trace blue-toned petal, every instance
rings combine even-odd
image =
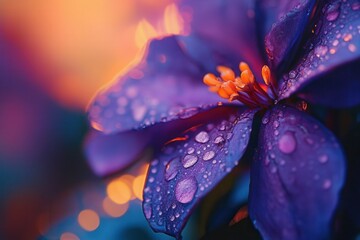
[[[229,65],[238,65],[239,61],[247,61],[256,73],[261,69],[263,60],[258,47],[260,42],[262,43],[263,39],[258,39],[256,34],[255,13],[255,0],[244,0],[240,1],[236,0],[211,0],[203,1],[183,0],[179,2],[181,11],[191,16],[191,34],[190,38],[198,36],[206,41],[203,43],[213,47],[212,51],[220,54],[226,52],[227,58],[236,60]],[[202,58],[202,61],[209,61],[205,58]]]
[[[213,116],[207,124],[197,125],[191,128],[165,146],[163,150],[152,161],[149,168],[144,193],[143,209],[146,217],[153,229],[176,237],[180,237],[181,232],[192,210],[207,193],[226,175],[237,165],[245,150],[249,140],[255,110],[247,110],[244,108],[231,108],[227,107],[213,110]]]
[[[93,126],[97,129],[107,133],[109,133],[141,128],[153,125],[160,122],[167,122],[176,119],[183,118],[187,118],[194,115],[200,111],[216,105],[220,98],[209,91],[202,81],[204,72],[183,52],[175,36],[157,40],[153,40],[149,46],[149,50],[143,61],[124,76],[119,78],[115,84],[100,92],[92,103],[89,109],[89,116]]]
[[[355,105],[360,103],[360,99],[359,94],[353,94],[353,99],[342,101],[343,94],[339,96],[333,95],[337,90],[342,93],[349,91],[350,94],[360,91],[359,84],[358,70],[354,72],[349,72],[345,65],[348,64],[359,64],[360,54],[360,4],[358,0],[340,1],[336,1],[332,0],[319,10],[320,14],[309,37],[300,52],[299,61],[296,63],[294,68],[284,75],[280,83],[280,99],[286,98],[295,92],[299,92],[307,85],[310,91],[307,90],[306,99],[312,100],[320,97],[314,97],[311,95],[317,95],[322,97],[323,99],[320,103],[338,107]],[[313,88],[310,83],[318,82]],[[324,88],[328,88],[325,93]]]
[[[263,31],[266,31],[270,22],[274,23],[271,29],[265,37],[265,48],[269,64],[272,69],[276,69],[278,74],[291,63],[292,58],[295,54],[304,32],[308,24],[315,6],[315,0],[311,0],[301,1],[297,0],[287,1],[270,1],[264,0],[260,2],[259,7],[262,11],[257,15],[259,19],[258,21],[260,28],[263,27]],[[260,22],[264,16],[267,24],[263,25]]]
[[[260,34],[263,40],[271,29],[273,25],[277,23],[281,19],[285,18],[287,13],[292,12],[290,11],[299,6],[305,4],[303,3],[309,1],[293,0],[258,0],[255,9],[256,13],[255,17],[256,17],[258,31],[260,31]]]
[[[249,213],[255,225],[265,239],[329,239],[331,219],[338,201],[340,189],[344,183],[345,161],[344,156],[334,135],[320,123],[305,113],[287,106],[277,106],[268,111],[263,118],[259,138],[259,148],[251,168],[251,177],[249,203]]]
[[[130,165],[139,158],[141,154],[150,142],[151,136],[148,131],[132,131],[124,132],[112,135],[106,135],[99,131],[91,130],[88,135],[84,145],[86,157],[91,168],[98,176],[104,176],[124,169]]]
[[[307,101],[313,103],[337,108],[354,106],[360,104],[360,78],[359,80],[360,72],[360,57],[356,60],[338,67],[330,73],[321,76],[322,80],[313,81],[308,85],[303,88],[298,94],[298,96]],[[347,86],[340,86],[344,84]]]

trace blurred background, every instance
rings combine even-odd
[[[83,141],[89,127],[86,117],[86,106],[99,88],[112,80],[131,63],[140,59],[143,48],[150,38],[179,33],[186,34],[188,20],[181,16],[173,0],[92,0],[62,1],[30,0],[24,1],[0,0],[0,239],[57,239],[66,240],[89,239],[169,239],[165,235],[152,233],[142,213],[140,203],[147,165],[143,163],[125,174],[103,179],[96,178],[87,165],[82,152]]]

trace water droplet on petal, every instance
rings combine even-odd
[[[195,178],[191,177],[178,182],[175,188],[175,196],[178,202],[179,201],[181,203],[188,203],[192,201],[194,197],[197,190],[197,182]]]
[[[310,145],[314,144],[314,140],[310,138],[306,138],[305,140],[307,144],[308,143]]]
[[[354,10],[355,11],[360,9],[360,2],[356,2],[351,5],[352,10]]]
[[[148,203],[144,203],[143,206],[143,210],[146,218],[149,219],[151,218],[152,214],[152,209],[150,204]]]
[[[290,131],[286,131],[284,135],[282,135],[278,143],[278,147],[280,151],[286,154],[289,154],[293,152],[296,148],[296,140],[294,136],[294,133]]]
[[[168,182],[169,181],[175,178],[178,173],[178,171],[180,167],[180,160],[179,158],[175,158],[169,162],[166,166],[165,171],[165,178]]]
[[[269,121],[270,120],[266,117],[265,116],[262,120],[263,125],[264,124],[267,124]]]
[[[189,147],[191,148],[188,148],[187,153],[190,154],[194,153],[195,149],[193,147]]]
[[[317,46],[315,50],[315,55],[318,57],[325,56],[328,51],[328,47],[327,46],[323,46],[319,45],[321,46]]]
[[[182,163],[185,168],[188,168],[192,166],[197,162],[198,158],[197,156],[193,155],[187,155],[183,158]]]
[[[209,141],[209,134],[207,132],[203,131],[202,131],[196,135],[195,140],[200,143],[205,143]]]
[[[323,188],[325,189],[329,189],[330,188],[332,184],[331,180],[327,179],[323,182]]]
[[[207,161],[212,159],[213,157],[214,159],[215,153],[214,151],[209,151],[205,153],[203,157],[203,160]]]
[[[179,117],[182,119],[190,118],[190,117],[195,115],[195,114],[199,113],[199,108],[193,107],[192,108],[188,108],[183,110],[179,113]]]
[[[328,156],[324,154],[322,155],[318,158],[318,159],[320,163],[326,163],[328,160]]]
[[[336,2],[338,3],[330,4],[326,7],[326,13],[325,11],[326,17],[326,19],[329,21],[335,21],[338,17],[340,13],[339,9],[340,7],[340,2]]]
[[[225,139],[221,136],[219,136],[215,138],[214,143],[217,144],[224,142]]]

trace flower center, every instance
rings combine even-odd
[[[252,108],[265,107],[272,105],[277,97],[275,89],[276,85],[276,82],[271,74],[270,68],[265,64],[262,68],[262,76],[264,83],[258,83],[247,63],[241,61],[239,65],[240,72],[240,76],[236,76],[233,70],[224,66],[218,66],[216,70],[220,73],[220,78],[211,73],[206,74],[203,78],[203,82],[208,86],[210,91],[215,92],[221,97],[227,99],[231,102],[237,100]]]

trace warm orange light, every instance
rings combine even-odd
[[[114,217],[120,217],[125,214],[128,209],[129,205],[129,203],[121,204],[117,204],[110,199],[111,198],[106,197],[103,201],[102,205],[104,210],[109,216]]]
[[[74,234],[69,232],[66,232],[64,233],[60,236],[60,240],[79,240],[81,239]]]
[[[147,20],[144,19],[140,21],[136,29],[135,36],[135,41],[136,45],[138,48],[142,48],[149,40],[158,36],[159,35],[155,29]]]
[[[123,181],[120,179],[114,179],[108,184],[107,189],[107,193],[110,199],[116,203],[121,204],[127,203],[131,198],[131,190],[127,184]]]
[[[90,209],[86,209],[82,211],[81,211],[78,216],[78,222],[80,226],[84,229],[88,231],[92,231],[96,230],[99,226],[100,224],[100,220],[98,214],[94,211]]]
[[[149,164],[144,164],[141,168],[139,172],[141,174],[146,174],[148,170],[149,166]]]
[[[165,8],[164,15],[164,24],[165,32],[168,34],[181,34],[183,30],[184,26],[184,21],[176,5],[174,4],[170,4]]]
[[[174,4],[170,4],[165,8],[163,18],[156,23],[152,24],[145,19],[142,20],[138,23],[135,34],[135,41],[137,48],[141,48],[150,40],[154,38],[164,36],[176,34],[185,34],[184,29],[184,20],[181,15],[176,5]]]
[[[145,182],[146,176],[145,174],[141,174],[134,179],[132,187],[135,195],[138,199],[142,201],[143,199],[143,190]]]
[[[134,195],[131,191],[131,187],[135,178],[136,177],[129,174],[124,174],[126,175],[122,175],[119,179],[125,183],[126,183],[130,190],[131,194],[130,200],[132,200],[136,198],[136,196],[134,196]]]

